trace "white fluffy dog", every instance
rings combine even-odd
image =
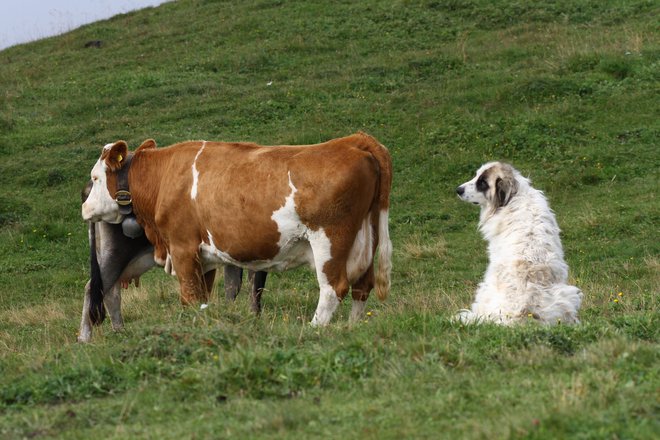
[[[542,192],[533,188],[529,181],[510,165],[492,161],[481,167],[474,178],[458,187],[457,194],[463,200],[481,206],[479,229],[487,241],[490,262],[483,281],[479,286],[471,310],[462,310],[457,317],[463,322],[490,321],[507,325],[531,319],[547,324],[569,324],[578,323],[578,311],[583,296],[579,288],[567,284],[568,273],[559,236],[560,230],[553,214]]]

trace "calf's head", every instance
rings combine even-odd
[[[117,142],[104,146],[101,156],[92,169],[91,174],[92,187],[87,198],[82,206],[82,216],[84,220],[95,222],[102,221],[115,224],[121,222],[123,218],[115,198],[115,194],[117,190],[117,171],[121,169],[128,154],[128,148],[126,142],[122,141]]]

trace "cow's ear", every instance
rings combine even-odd
[[[116,142],[104,151],[104,159],[106,164],[111,171],[115,171],[122,167],[128,154],[128,147],[125,141],[119,141]]]
[[[154,149],[156,148],[156,144],[155,140],[151,139],[147,139],[140,145],[136,151],[137,152],[138,151],[150,149]]]

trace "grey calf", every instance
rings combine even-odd
[[[156,265],[153,256],[153,247],[143,234],[134,238],[125,235],[121,224],[111,224],[103,222],[93,223],[89,222],[90,259],[90,278],[85,287],[85,294],[78,341],[88,343],[91,339],[93,326],[102,324],[107,311],[110,315],[112,327],[116,332],[123,327],[123,319],[121,313],[121,286],[127,287],[132,281],[138,286],[140,276]],[[234,300],[240,291],[243,269],[233,266],[224,266],[225,297],[229,300]],[[257,315],[261,310],[261,297],[267,273],[249,271],[248,277],[252,285],[251,292],[251,308]],[[84,203],[91,188],[91,180],[82,191],[81,198]]]

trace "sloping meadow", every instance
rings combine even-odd
[[[10,438],[86,437],[97,434],[115,438],[226,438],[428,438],[648,438],[658,430],[658,287],[660,283],[658,176],[660,50],[653,1],[561,1],[550,4],[515,1],[363,1],[359,2],[183,1],[115,17],[56,37],[0,51],[0,436]],[[234,304],[225,304],[221,278],[208,309],[198,310],[179,305],[177,282],[157,268],[143,277],[142,286],[124,291],[125,331],[113,334],[108,322],[96,331],[90,345],[75,343],[88,267],[87,231],[80,217],[80,192],[103,145],[124,138],[133,149],[149,137],[162,146],[186,139],[243,140],[267,144],[316,143],[362,129],[388,146],[395,164],[390,225],[394,254],[391,295],[384,304],[371,297],[363,322],[348,326],[349,301],[342,305],[328,329],[308,326],[319,296],[315,277],[307,268],[268,276],[261,317],[253,317],[244,291]],[[486,247],[476,229],[478,210],[457,200],[454,189],[487,160],[508,160],[546,194],[559,222],[572,281],[585,291],[580,326],[543,328],[531,324],[515,328],[461,326],[450,319],[458,309],[468,306],[487,264]]]

